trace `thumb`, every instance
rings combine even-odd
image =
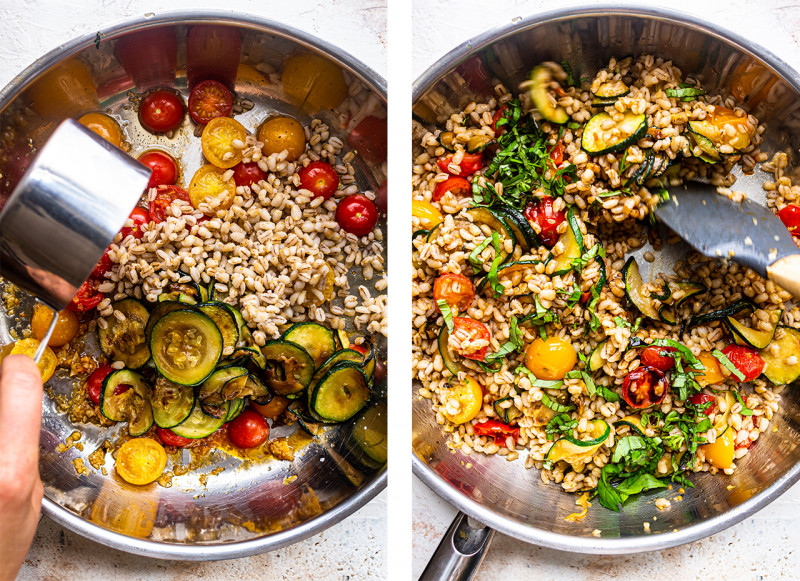
[[[43,384],[39,370],[31,358],[25,355],[12,355],[3,359],[0,369],[0,440],[7,444],[3,447],[17,458],[18,462],[26,463],[31,462],[34,466],[38,466],[39,439],[41,424]]]

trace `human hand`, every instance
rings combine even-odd
[[[4,358],[0,367],[0,441],[3,445],[4,457],[0,465],[0,540],[0,581],[13,581],[27,553],[38,523],[43,493],[43,489],[38,468],[42,394],[43,388],[40,374],[36,365],[30,357],[23,355],[12,355]]]

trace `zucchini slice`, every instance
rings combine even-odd
[[[695,155],[697,157],[708,163],[712,164],[721,161],[722,157],[718,149],[712,140],[704,134],[706,128],[696,121],[689,121],[688,128],[686,135],[689,140],[694,154],[695,147],[699,149],[700,153]]]
[[[689,281],[683,281],[675,283],[684,294],[677,301],[672,293],[666,298],[661,300],[663,303],[680,307],[691,298],[704,293],[708,290],[703,284]]]
[[[166,378],[181,385],[199,385],[213,372],[222,353],[223,341],[220,331],[209,316],[195,310],[178,310],[167,313],[153,327],[150,343],[150,348],[156,368]]]
[[[204,413],[200,405],[196,405],[190,415],[185,421],[171,429],[176,435],[192,439],[199,439],[210,435],[217,431],[226,421],[227,415],[227,409],[225,414],[220,418],[216,418]],[[228,404],[223,404],[227,408]]]
[[[201,303],[197,307],[197,309],[208,316],[215,324],[222,335],[223,343],[223,354],[227,355],[233,352],[239,340],[239,329],[237,320],[230,308],[226,303],[220,302]]]
[[[314,376],[311,383],[312,385],[317,383],[327,371],[337,363],[344,361],[347,361],[362,365],[365,357],[358,351],[351,349],[340,349],[328,358],[320,367],[316,369]]]
[[[364,358],[361,366],[366,376],[368,381],[371,381],[375,370],[377,360],[375,348],[371,340],[367,337],[363,337],[363,341],[362,346],[366,347],[366,352],[363,356]]]
[[[621,419],[614,422],[614,426],[625,426],[629,427],[632,432],[640,436],[646,437],[645,429],[641,426],[641,417],[633,415],[629,415],[624,417]]]
[[[621,151],[634,144],[645,135],[648,128],[647,120],[645,114],[638,114],[628,111],[618,123],[614,122],[612,116],[605,112],[599,113],[590,118],[584,127],[581,142],[581,149],[592,155],[599,155]],[[602,129],[609,121],[614,125],[610,129]]]
[[[508,262],[498,269],[497,274],[498,279],[501,283],[506,280],[512,277],[515,273],[520,272],[524,273],[527,270],[535,269],[536,265],[543,261],[537,260],[523,260],[521,261]],[[527,280],[523,273],[516,288],[512,287],[511,292],[506,296],[518,296],[528,293]],[[488,277],[484,277],[481,281],[479,292],[483,288],[488,281]],[[525,283],[519,291],[518,285],[522,283]]]
[[[292,325],[283,335],[282,339],[296,344],[302,347],[312,357],[315,366],[320,366],[333,354],[336,349],[334,334],[332,330],[318,323],[310,322],[305,322]]]
[[[140,436],[148,431],[154,423],[153,413],[149,397],[149,387],[142,375],[134,371],[123,369],[109,374],[104,381],[100,396],[100,409],[103,415],[113,421],[128,421],[128,430],[130,435],[134,437]]]
[[[150,313],[150,315],[145,328],[145,335],[148,346],[152,335],[152,329],[156,322],[167,313],[177,310],[195,310],[193,306],[177,301],[162,301],[155,304]]]
[[[568,272],[572,269],[572,261],[582,256],[585,251],[583,237],[578,219],[571,207],[567,210],[566,219],[569,226],[565,232],[560,235],[559,240],[564,245],[564,250],[560,255],[555,258],[556,266],[554,274],[564,274]]]
[[[106,355],[113,361],[122,361],[128,369],[137,369],[143,366],[150,358],[150,349],[146,340],[145,332],[150,315],[144,305],[136,299],[128,298],[117,302],[112,305],[114,310],[123,314],[125,319],[121,321],[112,314],[104,319],[107,324],[105,328],[98,327],[98,335],[101,348]]]
[[[334,335],[336,342],[337,349],[348,349],[350,345],[350,340],[348,335],[346,331],[342,329],[335,329]]]
[[[642,280],[636,260],[631,256],[627,261],[623,268],[622,275],[625,285],[625,291],[628,298],[639,310],[642,314],[656,321],[662,320],[652,298],[644,295],[644,284]]]
[[[457,359],[448,344],[450,335],[446,325],[441,328],[438,338],[438,349],[441,357],[446,368],[455,376],[461,371],[465,371],[466,369]]]
[[[545,120],[558,124],[565,124],[569,119],[566,109],[558,104],[557,100],[551,91],[551,84],[556,81],[556,76],[565,77],[565,72],[561,66],[553,62],[545,62],[535,67],[530,74],[530,82],[529,95],[534,105]]]
[[[513,397],[507,396],[494,401],[493,408],[498,417],[504,424],[509,424],[523,414],[513,403]],[[503,407],[498,404],[500,404],[507,401],[512,401],[512,404],[508,407]]]
[[[773,384],[778,385],[790,384],[800,378],[800,330],[791,327],[779,325],[772,342],[778,346],[774,355],[771,348],[764,349],[759,353],[766,363],[763,373]],[[794,356],[796,361],[794,365],[787,363],[787,359]]]
[[[603,83],[599,86],[598,90],[593,92],[593,94],[597,99],[604,100],[613,102],[617,99],[626,95],[631,91],[625,83],[620,80],[610,81]]]
[[[229,422],[238,417],[243,410],[245,406],[246,400],[242,398],[238,398],[229,402],[228,407],[227,414],[225,418],[225,422]]]
[[[590,459],[593,455],[607,440],[611,430],[611,426],[603,420],[599,419],[590,421],[591,427],[588,440],[579,440],[570,435],[566,435],[553,444],[545,456],[545,461],[554,463],[560,461],[564,461],[572,465],[585,462]]]
[[[246,368],[238,366],[231,366],[217,369],[204,381],[199,390],[198,395],[198,400],[207,406],[218,406],[237,396],[227,397],[223,396],[224,389],[229,382],[237,382],[243,388],[248,376],[248,372]],[[228,391],[235,391],[237,385],[232,384]]]
[[[724,320],[726,326],[734,337],[735,344],[747,346],[757,349],[763,349],[767,348],[775,334],[783,312],[782,309],[769,312],[770,317],[771,329],[768,331],[757,330],[745,326],[731,316],[727,316]]]
[[[601,369],[606,362],[603,356],[603,350],[608,340],[606,339],[601,342],[593,349],[586,362],[586,368],[590,373]]]
[[[353,425],[352,432],[353,439],[360,449],[371,459],[381,465],[387,463],[388,453],[388,447],[387,410],[386,405],[381,403],[366,410]]]
[[[513,248],[516,244],[516,238],[511,227],[503,216],[485,207],[471,208],[465,212],[471,216],[473,224],[481,225],[485,224],[493,231],[498,233],[502,256],[501,260],[504,261],[508,255],[505,251],[505,240],[511,240],[513,253]]]
[[[509,206],[491,210],[497,215],[505,219],[507,225],[511,230],[516,240],[517,244],[522,248],[523,252],[527,252],[532,248],[540,246],[539,238],[524,215],[514,208]]]
[[[265,373],[266,384],[275,394],[290,398],[297,398],[303,390],[309,386],[313,377],[315,369],[313,358],[300,345],[284,340],[274,340],[266,343],[261,350],[267,362]]]
[[[727,317],[736,315],[743,312],[748,313],[754,312],[756,308],[754,304],[747,300],[740,300],[719,310],[701,315],[697,315],[690,320],[687,326],[689,328],[715,321],[722,320]]]
[[[266,367],[266,360],[260,350],[256,347],[240,347],[235,348],[231,356],[231,359],[236,360],[245,359],[250,362],[259,369],[264,370]]]
[[[320,421],[328,423],[333,423],[346,421],[363,409],[370,397],[370,389],[366,376],[358,365],[348,362],[343,362],[333,366],[326,374],[308,393],[308,406],[312,415]]]
[[[150,398],[155,424],[159,427],[168,429],[178,425],[188,418],[195,406],[195,393],[193,387],[178,385],[161,376],[157,376]]]

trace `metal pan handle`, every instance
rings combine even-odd
[[[495,531],[467,516],[463,512],[459,512],[450,526],[420,577],[418,581],[470,581],[478,570],[494,537]]]

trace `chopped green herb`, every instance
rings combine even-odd
[[[514,372],[517,373],[524,372],[529,378],[533,387],[537,387],[541,389],[560,389],[564,387],[564,382],[560,380],[540,380],[526,367],[520,364]]]
[[[742,405],[742,410],[738,413],[743,416],[749,416],[753,415],[753,410],[747,407],[744,402],[738,390],[734,389],[732,391],[738,403]]]
[[[453,333],[454,326],[452,310],[448,304],[444,299],[438,299],[436,302],[443,316],[445,324],[447,328],[449,333]]]
[[[682,101],[691,101],[697,99],[695,98],[706,94],[705,90],[695,87],[682,87],[686,83],[682,83],[680,89],[666,89],[666,96],[673,98],[678,98]]]
[[[495,297],[501,297],[505,289],[503,285],[499,281],[497,272],[500,265],[504,259],[500,245],[499,236],[497,232],[492,232],[492,241],[495,251],[495,257],[490,267],[487,277],[488,281],[494,292]]]
[[[553,400],[544,392],[542,395],[542,402],[545,406],[554,411],[558,413],[565,413],[576,409],[574,405],[565,405]]]
[[[492,243],[492,237],[487,237],[469,254],[468,259],[471,265],[477,269],[482,270],[483,261],[481,260],[479,256],[483,251],[487,247]]]
[[[733,375],[740,381],[745,381],[745,375],[740,371],[736,367],[723,352],[717,349],[712,350],[712,354],[720,363],[723,366]]]

